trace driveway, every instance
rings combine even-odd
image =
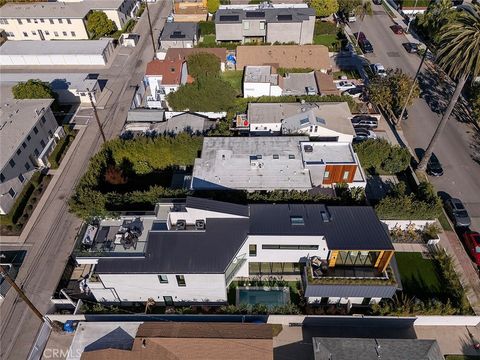
[[[41,312],[46,313],[51,307],[50,299],[63,272],[66,262],[72,251],[76,234],[81,221],[68,211],[67,201],[71,195],[74,187],[88,165],[89,158],[99,149],[101,142],[98,127],[95,121],[89,121],[79,145],[70,160],[61,166],[61,171],[41,213],[29,234],[22,234],[25,243],[15,248],[27,248],[27,256],[16,279],[18,284]],[[115,138],[120,133],[133,97],[135,86],[142,80],[146,65],[153,57],[146,16],[145,13],[134,31],[141,35],[139,44],[133,49],[120,49],[111,66],[100,73],[100,78],[108,80],[106,90],[109,96],[102,110],[99,110],[99,117],[108,138]],[[10,289],[0,308],[0,335],[2,346],[0,346],[0,359],[26,359],[41,323],[20,299],[14,291]],[[152,20],[157,38],[171,8],[171,1],[160,1],[150,5]]]
[[[450,119],[434,151],[443,165],[445,174],[441,177],[430,179],[444,197],[458,197],[464,201],[473,221],[472,227],[480,231],[480,165],[472,159],[473,154],[472,145],[476,143],[474,136],[475,130],[466,120],[461,108],[457,106],[456,111],[457,118]],[[447,104],[452,87],[440,81],[434,73],[427,68],[420,78],[423,98],[417,100],[409,109],[409,118],[402,126],[404,135],[412,149],[420,152],[427,147],[430,139],[441,117],[441,113]],[[420,58],[414,54],[408,54],[402,46],[407,40],[404,35],[396,35],[390,28],[393,22],[381,6],[373,5],[374,15],[365,17],[364,21],[351,24],[352,32],[363,31],[375,49],[373,54],[367,54],[366,58],[372,63],[380,62],[387,68],[400,68],[413,77],[420,63]]]

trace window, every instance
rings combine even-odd
[[[27,32],[23,32],[24,37],[28,37],[28,36]]]
[[[27,137],[27,141],[30,141],[31,139],[31,135],[28,135]]]
[[[345,171],[343,175],[343,180],[347,181],[349,178],[349,171]]]
[[[35,126],[33,129],[34,133],[37,134],[38,134],[38,128]]]
[[[31,23],[31,19],[27,19],[27,23]]]
[[[15,34],[12,32],[7,32],[7,36],[10,37],[15,37]]]
[[[55,37],[58,37],[59,36],[58,32],[55,31],[54,34]]]
[[[6,177],[2,174],[4,173],[0,173],[0,182],[4,182],[5,178]]]
[[[45,35],[49,36],[50,35],[49,31],[45,31]]]
[[[262,20],[259,24],[260,31],[261,30],[265,30],[265,22],[263,21]]]
[[[255,244],[250,244],[249,247],[249,256],[253,256],[252,257],[257,255],[257,245]]]
[[[22,154],[21,153],[21,149],[18,149],[16,153],[18,155]]]
[[[292,216],[290,217],[291,225],[305,225],[304,220],[302,216]]]
[[[36,36],[37,35],[35,31],[30,32],[32,33],[32,35]]]
[[[317,245],[284,245],[264,244],[266,245],[262,245],[262,249],[265,250],[318,250],[319,246]]]
[[[54,24],[54,20],[53,19],[49,19],[50,24]]]
[[[279,155],[277,154],[273,154],[273,159],[279,159]]]
[[[176,275],[176,277],[177,283],[179,287],[185,287],[186,285],[185,279],[184,275]]]
[[[37,19],[33,19],[34,23],[38,23],[38,20]]]
[[[76,37],[76,33],[73,31],[71,31],[71,35],[72,37]]]
[[[49,139],[50,138],[54,135],[53,134],[51,130],[50,130],[48,130]]]
[[[325,171],[324,176],[324,178],[329,178],[330,176],[330,172],[329,171]]]
[[[0,24],[8,24],[8,20],[6,19],[0,19]]]
[[[40,141],[41,146],[44,147],[45,147],[45,143],[43,139]]]
[[[162,284],[164,284],[168,283],[168,279],[167,275],[158,275],[159,282]]]
[[[23,148],[27,148],[25,147],[27,146],[25,142],[23,142],[22,145]]]
[[[29,163],[27,161],[25,164],[25,169],[28,171],[30,168],[31,167]]]
[[[62,19],[58,19],[58,22],[59,24],[63,24],[63,20]]]
[[[63,36],[67,36],[67,32],[65,31],[62,32]]]
[[[16,194],[15,190],[12,188],[10,188],[8,192],[11,197],[14,198],[15,198]]]
[[[295,155],[293,154],[289,154],[289,159],[295,159]]]
[[[35,156],[37,156],[38,157],[40,153],[39,152],[35,147],[34,152]]]
[[[40,19],[40,23],[44,23],[45,22],[44,19]]]
[[[21,183],[25,182],[25,179],[23,175],[21,173],[18,177],[18,178]]]
[[[66,19],[67,23],[67,24],[71,24],[71,20],[70,19]]]
[[[17,19],[18,24],[20,25],[24,24],[23,23],[21,19]]]
[[[244,21],[243,24],[243,29],[245,30],[249,30],[249,21]]]
[[[41,122],[43,124],[45,124],[46,120],[47,119],[43,116],[42,115]]]
[[[172,306],[174,305],[173,298],[172,296],[163,296],[164,302],[166,307],[167,306]]]
[[[15,163],[13,159],[10,159],[9,162],[10,165],[13,169],[15,167]]]

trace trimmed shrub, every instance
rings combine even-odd
[[[392,145],[387,141],[383,139],[370,139],[354,145],[354,148],[359,158],[363,168],[371,173],[395,174],[405,170],[408,166],[410,162],[411,156],[408,150],[397,145]]]

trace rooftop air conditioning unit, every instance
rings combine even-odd
[[[177,220],[176,225],[176,230],[186,230],[186,220]]]
[[[197,220],[196,219],[195,224],[196,230],[205,230],[205,220],[201,219]]]
[[[313,152],[313,146],[311,145],[304,145],[304,150],[306,153],[310,153]]]

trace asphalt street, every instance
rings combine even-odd
[[[430,177],[431,181],[443,196],[458,197],[464,202],[472,219],[472,228],[480,232],[480,164],[474,161],[472,148],[475,144],[475,130],[466,120],[461,111],[460,107],[456,107],[456,117],[450,119],[434,151],[444,168],[444,175],[440,177]],[[425,68],[420,78],[422,92],[422,98],[416,100],[409,110],[409,119],[402,124],[404,134],[412,150],[420,152],[426,148],[441,117],[441,112],[447,106],[450,92],[453,92],[452,87],[438,80],[438,75]],[[420,63],[420,57],[406,52],[401,43],[408,42],[404,35],[396,35],[390,28],[393,22],[381,6],[373,5],[374,15],[365,17],[364,21],[351,24],[352,32],[363,31],[374,47],[374,53],[365,56],[372,63],[381,63],[387,68],[399,68],[413,77]]]
[[[78,147],[70,160],[66,165],[52,191],[44,208],[23,245],[9,248],[27,249],[27,255],[18,275],[16,281],[39,310],[44,314],[51,306],[50,299],[57,285],[74,244],[75,236],[82,222],[68,211],[67,201],[75,185],[87,167],[89,159],[101,146],[100,132],[95,121],[90,121]],[[120,49],[110,68],[100,72],[100,78],[107,79],[106,90],[110,95],[103,109],[98,112],[108,139],[116,137],[122,128],[135,91],[135,85],[139,84],[143,77],[147,62],[153,58],[153,51],[148,30],[148,24],[145,11],[134,32],[141,34],[140,43],[133,49]],[[0,337],[1,341],[0,352],[0,359],[26,359],[41,323],[20,299],[14,291],[10,289],[0,308]],[[157,38],[171,9],[171,1],[159,1],[150,5],[153,27]]]

